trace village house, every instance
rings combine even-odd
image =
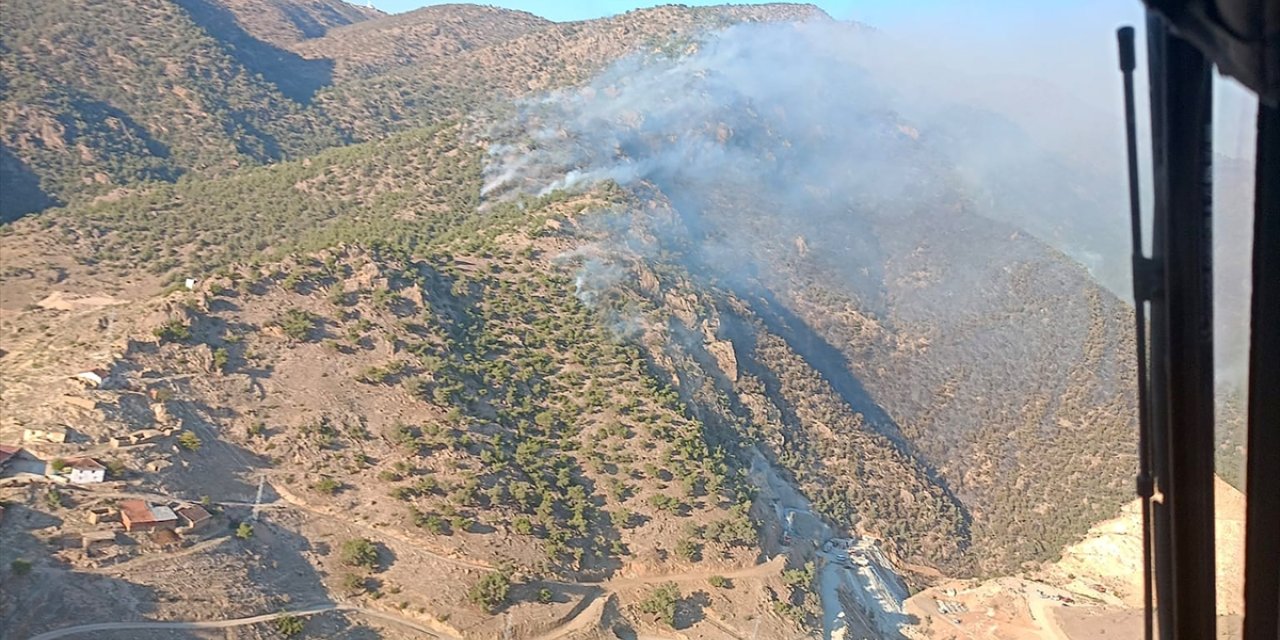
[[[100,483],[105,480],[106,467],[91,458],[85,457],[80,457],[67,460],[63,471],[68,474],[70,483],[75,484],[85,484]]]
[[[46,475],[47,469],[46,462],[36,456],[30,451],[20,446],[14,445],[0,445],[0,472],[12,476],[29,475],[42,477]]]
[[[177,527],[178,517],[171,508],[161,505],[154,505],[141,500],[124,500],[119,503],[121,519],[126,531],[151,531],[159,529],[173,529]]]
[[[106,506],[89,508],[86,512],[87,521],[91,524],[97,524],[117,521],[118,519],[115,510]]]
[[[24,442],[37,443],[52,443],[57,444],[66,442],[68,434],[68,430],[64,427],[51,427],[32,427],[24,428],[22,437]]]
[[[0,471],[2,471],[9,461],[16,456],[22,451],[21,447],[14,445],[6,445],[0,444]]]
[[[81,547],[86,553],[91,554],[102,547],[112,545],[116,543],[116,532],[109,530],[101,530],[82,533],[81,540]]]
[[[177,428],[167,428],[163,429],[143,429],[121,436],[114,436],[109,439],[109,444],[114,448],[150,443],[172,434]]]
[[[180,529],[185,531],[196,532],[207,526],[212,520],[212,515],[200,505],[189,505],[176,510],[177,515],[179,516],[181,525]]]

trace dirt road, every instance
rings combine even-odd
[[[271,621],[288,616],[304,617],[334,611],[352,611],[408,628],[433,638],[443,637],[432,630],[407,619],[382,612],[351,605],[330,604],[290,611],[285,611],[242,618],[218,621],[182,622],[128,622],[96,623],[63,628],[43,633],[33,637],[29,640],[53,640],[74,635],[105,631],[134,630],[197,630],[220,629],[252,625]]]
[[[1070,640],[1066,633],[1062,630],[1050,608],[1050,601],[1042,597],[1029,587],[1024,593],[1028,606],[1031,618],[1040,626],[1040,630],[1053,640]]]
[[[786,558],[780,555],[766,562],[735,570],[710,570],[691,572],[683,572],[670,574],[611,579],[598,584],[608,591],[614,591],[642,585],[668,582],[683,583],[704,581],[716,575],[728,578],[743,578],[762,577],[772,575],[780,575],[785,567]]]

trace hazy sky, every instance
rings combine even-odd
[[[919,48],[950,59],[956,51],[963,53],[967,64],[979,64],[995,72],[1042,76],[1051,70],[1055,75],[1081,73],[1092,76],[1099,71],[1110,72],[1115,60],[1114,28],[1122,24],[1140,24],[1143,14],[1140,0],[1039,0],[1032,2],[1004,0],[815,0],[814,3],[838,20],[854,20],[876,27],[900,39],[920,44]],[[596,18],[663,3],[659,0],[485,0],[499,6],[523,10],[557,21]],[[431,4],[444,4],[445,0],[374,0],[374,5],[385,11],[400,12]],[[701,5],[720,4],[727,0],[685,0],[685,4]]]
[[[959,19],[977,26],[987,16],[999,14],[1016,16],[1019,23],[1048,27],[1065,11],[1075,14],[1089,12],[1126,13],[1137,16],[1140,0],[1083,0],[1076,2],[1060,0],[1026,3],[1009,0],[972,0],[965,2],[944,0],[814,0],[815,4],[837,19],[854,19],[881,27],[889,27],[899,23],[920,20],[936,21],[942,18]],[[582,20],[621,13],[631,9],[664,3],[632,0],[489,0],[481,3],[523,10],[557,21]],[[445,4],[449,0],[373,0],[375,6],[383,11],[402,12],[433,4]],[[719,4],[724,1],[686,0],[682,4],[697,5]],[[763,2],[747,0],[747,4],[759,4]]]
[[[565,21],[595,18],[621,13],[634,8],[651,6],[660,2],[650,3],[629,0],[488,0],[478,4],[489,4],[527,11],[555,21]],[[426,5],[451,3],[447,0],[373,0],[374,5],[383,11],[394,12],[408,11]],[[817,3],[833,15],[859,0],[837,0]],[[721,2],[711,2],[695,0],[687,0],[682,4],[699,5],[718,4]],[[363,4],[363,0],[354,0],[359,4]],[[848,18],[848,14],[835,17]]]
[[[1036,97],[1038,82],[1049,77],[1062,95],[1039,93],[1040,101],[1060,101],[1064,95],[1082,107],[1117,113],[1120,104],[1118,71],[1116,67],[1115,29],[1123,24],[1135,25],[1141,35],[1144,16],[1141,0],[1037,0],[1031,3],[1014,0],[816,0],[812,2],[837,19],[863,22],[910,46],[917,56],[938,61],[940,66],[960,68],[1006,79],[998,87]],[[595,18],[671,1],[667,0],[483,0],[479,2],[527,11],[559,22]],[[1235,86],[1225,86],[1217,105],[1218,149],[1231,155],[1251,155],[1252,101]],[[387,12],[403,12],[431,4],[445,4],[449,0],[373,0],[375,7]],[[701,5],[720,4],[731,0],[684,0],[684,4]],[[1139,101],[1145,102],[1145,69],[1139,73]],[[1139,42],[1139,64],[1144,63],[1144,45]],[[756,4],[758,0],[732,0]],[[1037,108],[1033,101],[1028,101],[1029,108]]]

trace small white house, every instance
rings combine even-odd
[[[95,369],[78,373],[72,378],[88,388],[105,388],[110,375],[108,371],[104,369]]]
[[[90,458],[75,458],[67,461],[66,470],[69,474],[69,481],[73,484],[87,484],[104,482],[106,468],[101,464]]]

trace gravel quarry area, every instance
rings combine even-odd
[[[759,486],[773,496],[773,507],[783,532],[783,540],[792,548],[813,547],[816,556],[817,587],[823,610],[822,640],[839,640],[869,637],[892,639],[905,637],[901,631],[916,621],[903,610],[909,594],[905,583],[876,540],[869,538],[840,538],[812,511],[809,502],[762,460],[758,460],[753,473]]]
[[[818,555],[822,560],[818,580],[824,611],[824,640],[838,640],[861,637],[858,633],[851,633],[856,625],[882,638],[899,638],[913,618],[905,613],[903,605],[909,594],[905,584],[874,540],[867,538],[834,538],[826,541]]]

